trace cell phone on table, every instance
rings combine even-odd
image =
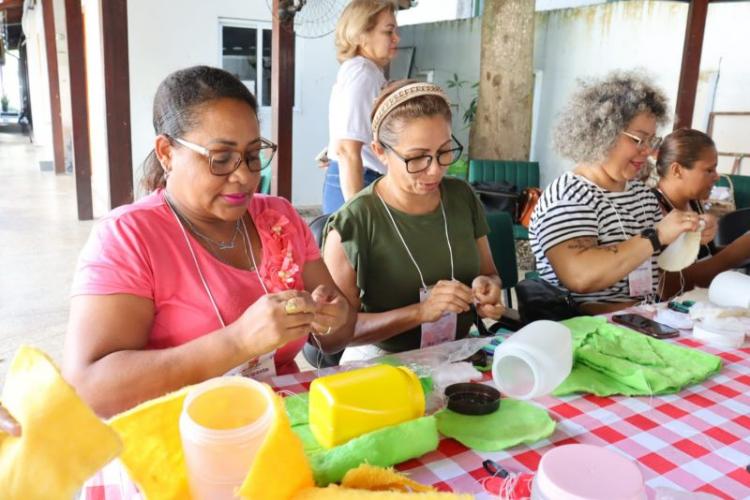
[[[636,314],[620,314],[612,316],[612,321],[652,337],[659,339],[673,338],[679,336],[679,330],[673,328]]]

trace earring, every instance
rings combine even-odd
[[[169,170],[165,168],[163,171],[164,171],[164,178],[166,181],[169,177],[171,173],[171,169],[169,169]]]

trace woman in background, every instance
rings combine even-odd
[[[723,248],[717,248],[713,241],[717,228],[716,218],[704,213],[703,202],[708,199],[712,188],[719,178],[717,170],[718,158],[717,151],[713,140],[703,132],[691,129],[678,129],[665,137],[658,153],[656,167],[659,178],[658,185],[654,192],[664,214],[677,210],[700,215],[705,222],[706,228],[703,233],[698,261],[683,271],[686,291],[696,286],[708,287],[712,279],[721,272],[738,267],[750,261],[750,232],[744,235]]]
[[[335,211],[346,201],[385,172],[385,167],[372,150],[370,144],[372,137],[370,118],[373,102],[386,82],[383,71],[395,56],[399,39],[396,22],[394,2],[387,0],[354,0],[344,10],[337,25],[335,39],[337,58],[341,64],[331,95],[329,105],[329,125],[328,166],[323,191],[323,212],[327,214]]]

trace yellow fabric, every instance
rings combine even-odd
[[[43,352],[23,345],[16,354],[7,375],[2,397],[3,403],[22,426],[22,437],[13,437],[4,435],[0,444],[0,481],[2,498],[8,500],[43,500],[72,497],[85,481],[119,453],[122,446],[116,433],[100,420],[65,381],[52,361]]]
[[[472,499],[473,495],[466,495],[437,492],[431,487],[420,484],[393,470],[364,464],[355,469],[348,471],[343,480],[341,486],[331,485],[326,488],[311,488],[300,491],[294,496],[292,500],[336,500],[340,499],[363,500],[398,500],[402,499],[427,500],[467,500]]]
[[[342,481],[341,485],[347,488],[376,491],[429,492],[437,491],[432,487],[423,485],[414,481],[390,468],[383,468],[374,466],[367,464],[363,464],[358,467],[347,472]]]
[[[132,479],[148,500],[166,500],[190,498],[186,469],[179,429],[179,419],[185,397],[191,387],[187,387],[175,392],[146,402],[111,419],[110,424],[120,435],[124,443],[124,450],[120,458]]]
[[[401,492],[357,490],[341,487],[334,485],[330,485],[326,488],[312,488],[303,490],[294,496],[292,500],[472,500],[474,497],[468,494],[459,494],[436,492],[410,493]]]
[[[314,486],[312,470],[308,462],[300,439],[292,431],[282,398],[274,393],[270,387],[266,386],[267,390],[271,392],[274,403],[274,419],[269,431],[254,460],[251,469],[240,490],[240,494],[245,498],[251,499],[276,500],[287,500],[300,490]]]

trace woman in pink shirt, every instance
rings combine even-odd
[[[159,86],[154,103],[155,148],[145,162],[145,184],[151,194],[132,204],[118,208],[99,221],[82,251],[73,284],[71,310],[63,363],[65,376],[101,416],[109,416],[167,392],[223,374],[240,373],[260,379],[297,370],[293,359],[308,338],[326,351],[340,351],[351,337],[354,318],[348,303],[332,280],[308,228],[286,199],[255,194],[262,169],[268,166],[277,146],[260,136],[256,99],[241,82],[223,70],[200,66],[171,73]]]

